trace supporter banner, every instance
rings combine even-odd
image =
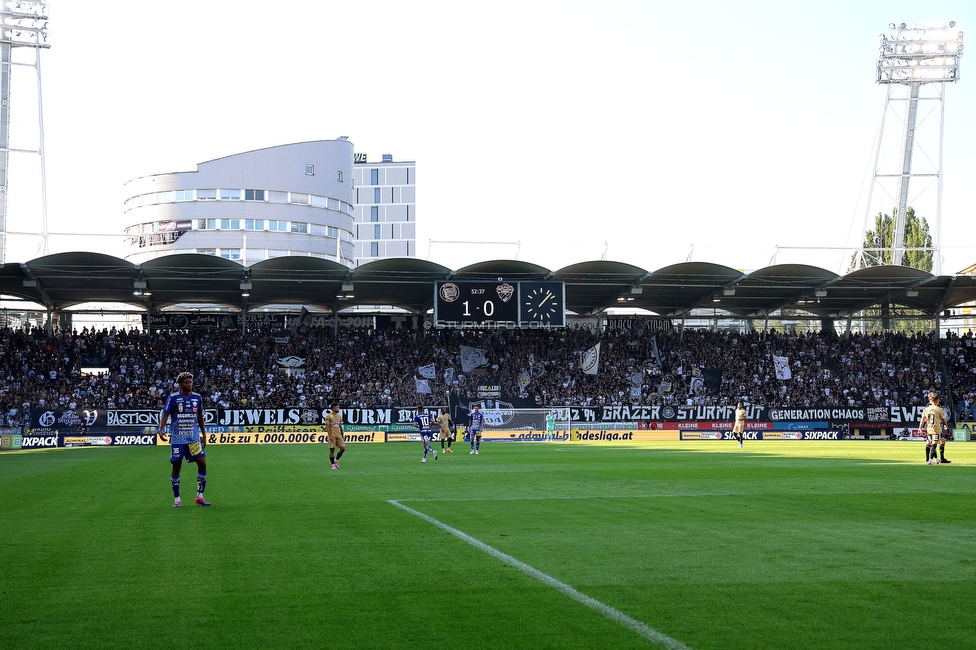
[[[335,317],[305,311],[301,314],[289,313],[249,313],[246,317],[247,327],[266,327],[282,329],[293,324],[296,319],[301,318],[301,327],[324,328],[333,328],[337,327],[356,329],[367,328],[372,329],[376,324],[373,316]],[[242,316],[238,313],[212,314],[193,312],[152,313],[151,322],[149,315],[142,315],[142,325],[145,330],[223,329],[240,329]],[[408,322],[411,317],[404,316],[403,319]]]
[[[48,430],[61,429],[79,429],[83,427],[106,427],[107,419],[106,411],[94,409],[47,409],[31,408],[31,428]]]
[[[148,331],[161,330],[210,329],[238,329],[240,325],[240,315],[236,313],[232,314],[222,314],[191,312],[167,312],[167,313],[142,314],[142,323],[143,329]]]
[[[636,316],[628,317],[610,317],[606,318],[606,330],[638,330],[661,331],[669,331],[673,329],[673,321],[669,319],[656,318]]]
[[[694,406],[690,407],[619,405],[615,406],[581,406],[559,407],[560,420],[566,419],[577,428],[592,428],[598,425],[604,428],[637,428],[643,430],[717,430],[732,428],[735,406]],[[917,427],[924,407],[842,408],[782,409],[749,404],[746,417],[749,429],[794,431],[835,429],[844,426],[868,429],[874,428]],[[158,427],[160,412],[154,409],[45,409],[34,406],[30,410],[31,430],[36,435],[64,433],[86,429]],[[288,407],[269,409],[207,409],[204,415],[207,427],[278,426],[321,426],[329,410],[325,408]],[[345,424],[373,428],[412,431],[416,407],[395,407],[381,408],[346,408],[341,410]],[[531,400],[504,401],[493,398],[462,398],[459,402],[463,410],[480,403],[489,427],[503,428],[516,417],[517,409],[537,407]],[[478,389],[493,392],[498,386],[485,385]],[[456,414],[458,421],[466,421],[466,415]],[[441,405],[429,407],[439,411]],[[956,426],[972,426],[965,422]]]
[[[497,398],[501,397],[501,386],[497,384],[479,384],[476,388],[476,394],[479,399],[488,398]]]
[[[105,411],[105,422],[97,422],[92,426],[123,427],[158,427],[161,410],[149,409],[115,409]],[[205,409],[204,414],[205,425],[214,425],[218,419],[218,411],[214,409]]]

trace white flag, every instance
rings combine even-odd
[[[474,369],[488,364],[488,360],[486,356],[486,350],[484,349],[461,345],[460,350],[462,369],[463,372],[469,372]]]
[[[453,367],[445,368],[443,375],[445,384],[451,385],[454,380],[455,374],[455,370]]]
[[[789,359],[786,357],[781,357],[773,355],[773,360],[775,368],[776,378],[780,380],[788,380],[792,378],[792,375],[789,363]]]
[[[582,354],[581,362],[581,366],[585,374],[592,375],[598,374],[599,359],[600,353],[600,343],[597,344]]]
[[[415,377],[415,381],[416,391],[423,394],[431,394],[431,390],[427,379],[420,379]]]
[[[704,388],[704,382],[703,378],[699,376],[700,377],[693,377],[690,383],[690,393],[696,395],[702,392]]]
[[[427,365],[419,367],[418,371],[421,376],[428,379],[432,379],[436,377],[436,370],[435,365],[436,364],[432,363]]]

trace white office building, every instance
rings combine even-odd
[[[415,162],[394,162],[391,154],[383,154],[380,162],[369,162],[367,154],[357,152],[354,168],[355,188],[355,203],[354,260],[356,266],[379,258],[390,257],[416,257],[416,235]]]
[[[192,252],[215,255],[248,264],[274,257],[293,255],[317,256],[354,267],[354,215],[357,211],[354,185],[353,144],[343,139],[288,144],[223,157],[197,165],[196,171],[156,174],[135,179],[126,183],[125,211],[132,225],[125,230],[132,248],[126,259],[138,263],[163,255]]]

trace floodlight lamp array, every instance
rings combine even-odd
[[[51,47],[47,42],[48,31],[47,1],[15,0],[4,0],[0,5],[0,43],[5,43],[16,46],[43,48]]]
[[[880,38],[880,52],[877,67],[876,82],[882,84],[902,84],[944,82],[956,82],[960,75],[960,61],[963,51],[963,31],[949,32],[956,24],[951,20],[948,25],[932,25],[919,28],[914,24],[900,23],[895,34],[889,35],[882,34]],[[894,22],[888,28],[895,29]]]

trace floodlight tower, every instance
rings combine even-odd
[[[51,47],[47,42],[48,0],[0,0],[0,263],[5,262],[7,223],[7,208],[10,152],[37,153],[40,157],[42,223],[42,252],[47,255],[47,216],[41,81],[40,50]],[[25,65],[36,69],[39,133],[38,148],[34,150],[10,149],[10,89],[11,73],[13,65]],[[15,48],[31,48],[34,53],[33,63],[14,62],[12,54]]]
[[[910,202],[909,185],[912,178],[924,178],[936,181],[935,214],[932,248],[923,248],[933,253],[936,274],[941,274],[941,225],[942,163],[944,128],[944,104],[946,83],[959,81],[960,75],[960,60],[963,50],[963,32],[955,29],[955,22],[922,26],[890,23],[888,27],[895,33],[880,36],[880,52],[877,64],[876,83],[888,86],[874,161],[874,177],[868,194],[864,232],[868,230],[873,210],[872,198],[875,185],[884,188],[885,181],[896,181],[897,189],[886,194],[896,203],[891,250],[893,265],[901,265],[906,249],[905,236],[906,214]],[[928,114],[919,118],[919,101],[937,102],[939,117],[937,141],[938,149],[934,160],[919,143],[922,159],[913,171],[913,152],[917,144],[918,132]],[[889,109],[899,102],[904,102],[903,120],[900,141],[900,157],[895,161],[881,161],[882,143],[885,139],[885,119]],[[878,249],[865,249],[862,243],[855,266],[864,266],[864,254],[884,252]],[[889,168],[889,163],[898,164]]]

